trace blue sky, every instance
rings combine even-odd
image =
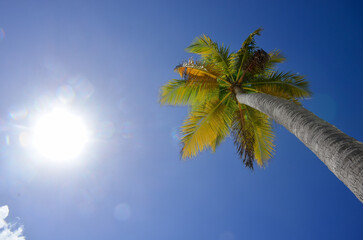
[[[254,172],[245,169],[235,153],[232,141],[228,140],[213,154],[206,152],[191,160],[184,162],[179,158],[179,145],[176,138],[178,127],[187,113],[187,109],[180,107],[161,107],[158,102],[159,88],[170,79],[178,77],[173,71],[174,66],[191,56],[183,50],[197,36],[204,34],[237,50],[249,33],[261,26],[265,29],[257,41],[258,45],[267,51],[281,49],[288,61],[279,67],[306,75],[314,95],[312,99],[304,101],[304,106],[350,135],[362,141],[363,131],[361,125],[363,114],[361,103],[362,75],[362,4],[357,1],[129,1],[0,1],[0,206],[8,205],[11,211],[7,220],[24,226],[24,234],[27,239],[52,240],[75,239],[127,239],[134,240],[157,239],[202,239],[215,240],[252,239],[358,239],[363,233],[363,206],[350,191],[330,172],[320,160],[292,135],[280,126],[276,126],[276,154],[266,168],[256,168]],[[30,125],[32,113],[43,104],[57,98],[64,87],[73,88],[74,98],[71,107],[85,118],[94,133],[94,139],[74,167],[53,166],[38,161],[31,151],[22,145],[20,134]]]

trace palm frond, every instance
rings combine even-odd
[[[166,104],[173,105],[188,105],[195,104],[199,102],[204,102],[211,99],[218,97],[218,83],[214,81],[203,81],[197,82],[195,81],[191,83],[185,80],[180,80],[175,79],[171,80],[161,88],[160,103],[164,105]]]
[[[217,66],[215,64],[202,62],[200,61],[194,61],[193,59],[189,59],[189,60],[175,67],[175,72],[179,73],[180,76],[189,81],[204,81],[215,82],[220,81],[226,83],[229,87],[230,83],[226,81],[222,78],[220,77],[223,75],[223,71]]]
[[[216,43],[211,40],[208,36],[204,35],[196,38],[191,45],[186,48],[187,51],[191,53],[199,54],[206,63],[214,63],[214,65],[220,68],[226,76],[232,76],[232,70],[233,70],[231,54],[230,55],[229,47],[225,47],[223,44],[220,46]]]
[[[232,134],[237,152],[239,156],[242,160],[246,167],[253,169],[254,155],[254,140],[253,129],[250,124],[246,121],[246,116],[245,111],[240,104],[236,104],[235,111],[234,109],[235,115],[231,127]]]
[[[181,139],[183,146],[181,152],[182,158],[186,158],[196,156],[198,152],[200,152],[209,147],[211,147],[216,144],[216,140],[218,136],[227,136],[229,132],[229,125],[233,115],[226,114],[226,108],[225,101],[231,94],[227,94],[224,99],[220,100],[215,100],[210,102],[206,102],[204,106],[200,107],[200,109],[195,109],[191,112],[186,120],[185,120],[181,129],[182,136]]]
[[[260,35],[262,28],[258,28],[252,33],[249,36],[243,43],[240,49],[233,56],[234,60],[235,68],[237,72],[237,76],[235,80],[236,81],[240,78],[240,74],[242,70],[246,69],[247,63],[247,61],[253,54],[254,49],[255,51],[256,45],[254,38],[256,35]]]
[[[235,112],[237,104],[236,103],[235,98],[231,97],[230,97],[226,99],[225,104],[225,115],[228,116],[229,120],[229,121],[225,122],[227,123],[230,130],[227,132],[220,133],[216,138],[211,144],[211,149],[213,153],[214,153],[216,149],[225,139],[230,133],[231,130],[233,125],[233,120],[235,117]],[[222,94],[223,95],[219,96],[223,98],[228,95],[228,92],[224,92],[224,96],[222,91],[221,90]]]
[[[256,77],[251,79],[241,86],[253,88],[260,92],[287,99],[289,100],[294,99],[303,98],[307,98],[311,96],[311,92],[309,89],[309,83],[305,80],[304,76],[303,76],[289,72],[283,73],[285,72],[271,72],[266,75],[260,75]]]
[[[238,104],[238,109],[236,109],[235,116],[232,123],[232,134],[237,152],[239,156],[243,161],[246,167],[253,169],[254,162],[256,161],[258,165],[262,166],[266,161],[272,157],[274,150],[273,151],[274,143],[273,145],[274,136],[271,123],[266,115],[252,108],[242,104]]]
[[[277,64],[282,63],[286,60],[285,56],[282,54],[280,50],[274,50],[269,53],[270,58],[266,65],[265,69],[268,70],[273,70]]]
[[[257,29],[249,35],[249,37],[244,41],[240,50],[254,50],[255,45],[255,41],[254,38],[257,34],[259,37],[263,29],[261,28],[259,28]]]
[[[258,165],[262,166],[264,162],[265,162],[273,156],[274,150],[274,135],[271,122],[268,117],[268,116],[250,107],[246,106],[246,122],[248,122],[250,128],[253,129],[254,145],[254,155],[256,162],[257,160]]]

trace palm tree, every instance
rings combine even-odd
[[[261,29],[256,29],[243,43],[240,49],[236,52],[230,52],[229,48],[214,42],[207,36],[203,35],[195,39],[186,51],[200,55],[200,60],[189,59],[176,67],[175,71],[180,74],[181,79],[173,79],[162,87],[160,100],[161,104],[178,105],[189,105],[189,113],[181,128],[181,158],[189,158],[208,148],[214,152],[217,146],[228,136],[232,136],[238,154],[245,166],[252,169],[255,162],[261,166],[272,157],[274,150],[274,135],[271,123],[272,119],[286,128],[304,143],[356,196],[363,203],[363,144],[342,132],[332,125],[302,107],[298,100],[310,97],[311,93],[307,82],[303,76],[289,72],[281,72],[276,69],[276,64],[283,62],[285,59],[278,50],[268,53],[257,47],[254,39],[255,35],[260,35]]]

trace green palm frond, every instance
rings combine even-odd
[[[249,51],[254,50],[255,46],[255,42],[254,38],[257,34],[259,36],[261,33],[263,29],[261,28],[259,28],[257,29],[249,35],[249,37],[244,41],[240,50],[244,51],[245,50]]]
[[[288,72],[284,73],[285,72],[271,72],[265,75],[260,75],[248,81],[244,84],[242,84],[242,87],[252,88],[260,92],[287,99],[307,98],[311,96],[311,92],[309,89],[309,83],[305,80],[304,76],[303,76]]]
[[[242,109],[241,104],[235,104],[234,115],[233,121],[231,125],[231,130],[237,152],[237,153],[242,160],[246,167],[253,169],[254,155],[254,142],[253,125],[247,122],[245,109]]]
[[[273,156],[274,150],[274,135],[271,122],[267,116],[259,111],[245,105],[246,113],[246,121],[249,125],[252,130],[254,139],[254,156],[258,164],[258,165],[262,166],[265,162]]]
[[[201,36],[196,38],[191,45],[186,48],[187,51],[191,53],[199,54],[206,63],[212,63],[216,66],[221,69],[226,76],[232,76],[233,67],[232,64],[232,58],[228,47],[226,47],[222,44],[221,46],[214,42],[206,35]]]
[[[243,43],[241,47],[237,52],[238,53],[233,54],[234,61],[236,72],[237,70],[237,75],[235,81],[236,81],[240,78],[240,74],[241,74],[243,70],[247,68],[247,60],[251,58],[256,47],[255,41],[254,38],[256,35],[260,35],[262,28],[259,28],[249,35],[249,36]]]
[[[223,100],[217,100],[205,103],[205,105],[189,113],[188,118],[184,122],[181,131],[182,135],[181,139],[183,146],[181,152],[182,158],[186,158],[196,156],[198,152],[200,152],[209,147],[212,147],[215,143],[218,136],[227,136],[229,132],[229,126],[232,116],[227,114],[225,110],[226,108],[225,101],[231,94],[227,94]]]
[[[175,79],[170,81],[161,88],[160,103],[164,105],[166,104],[171,105],[190,105],[202,102],[218,97],[218,89],[219,87],[217,81],[201,81],[199,82],[195,81],[191,83],[185,80],[179,80]]]
[[[234,118],[231,127],[232,134],[237,152],[239,156],[243,161],[246,167],[253,169],[253,164],[255,160],[259,166],[262,166],[266,161],[272,157],[274,150],[273,151],[274,143],[273,145],[274,136],[271,123],[266,115],[252,108],[242,104],[238,104],[238,106],[235,111]]]
[[[228,127],[229,127],[229,131],[227,132],[220,133],[216,138],[211,144],[211,148],[213,153],[214,153],[216,149],[225,139],[230,133],[231,130],[233,125],[233,119],[235,118],[236,102],[234,98],[230,97],[228,97],[225,102],[225,115],[228,116],[229,121],[227,121]],[[222,92],[222,96],[221,97],[225,96],[229,93],[225,92],[223,96],[223,91],[220,92]]]
[[[273,70],[277,64],[282,63],[286,60],[285,56],[282,54],[280,50],[274,50],[269,53],[270,58],[266,65],[266,70]]]

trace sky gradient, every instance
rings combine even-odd
[[[229,139],[221,145],[215,154],[204,152],[194,159],[182,161],[179,154],[178,129],[187,113],[187,108],[160,106],[158,100],[159,88],[169,80],[179,76],[172,69],[191,55],[183,51],[197,35],[207,34],[215,41],[224,43],[236,51],[248,35],[259,27],[263,27],[262,36],[257,37],[257,45],[268,51],[280,49],[288,59],[279,69],[305,74],[315,95],[302,103],[305,107],[351,136],[361,141],[363,136],[362,77],[363,28],[362,5],[359,1],[131,1],[20,1],[0,0],[0,206],[8,205],[11,212],[6,222],[16,222],[24,227],[25,239],[48,240],[80,239],[171,240],[199,239],[214,240],[262,239],[360,239],[363,234],[363,207],[359,201],[325,166],[316,156],[283,127],[276,125],[276,154],[265,168],[257,168],[252,172],[245,168],[235,153],[233,142]],[[73,166],[54,166],[37,160],[22,136],[31,127],[32,116],[48,103],[62,98],[71,99],[70,107],[84,117],[94,134],[84,153]]]

